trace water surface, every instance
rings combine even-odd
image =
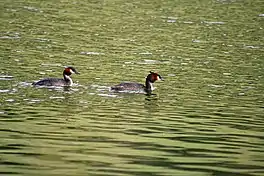
[[[1,51],[0,94],[1,163],[0,173],[4,175],[180,175],[254,176],[264,175],[264,129],[263,108],[264,92],[263,27],[263,1],[237,1],[233,0],[197,1],[74,1],[28,1],[7,1],[1,3],[1,20],[0,47]],[[149,96],[142,94],[120,94],[109,92],[109,87],[122,81],[132,81],[144,83],[145,76],[151,71],[157,71],[165,78],[165,82],[155,82],[156,90]],[[61,77],[64,65],[73,65],[81,74],[72,76],[76,85],[70,88],[33,88],[30,83],[45,77]]]

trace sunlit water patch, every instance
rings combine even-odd
[[[5,32],[7,33],[1,34],[0,39],[20,39],[21,38],[19,33],[17,32],[12,33],[10,32]]]
[[[222,25],[226,23],[219,21],[203,21],[200,23],[211,24],[217,24]]]
[[[62,67],[62,64],[58,63],[42,63],[41,66],[48,67]]]
[[[88,52],[85,51],[80,52],[81,55],[104,55],[104,53],[96,52],[86,51]]]
[[[29,11],[34,12],[38,12],[42,13],[43,11],[35,7],[29,6],[24,6],[23,8]]]
[[[3,80],[3,81],[6,80],[11,80],[15,77],[8,75],[0,75],[0,81]]]
[[[55,3],[48,0],[40,2],[3,1],[1,32],[0,39],[2,72],[0,78],[0,117],[1,144],[0,148],[1,162],[1,175],[54,175],[58,176],[73,175],[178,175],[255,176],[264,175],[263,127],[264,101],[262,26],[263,1],[248,1],[218,0],[208,2],[170,1],[129,2],[117,1],[94,1],[86,2],[80,1]],[[152,95],[133,93],[117,93],[109,91],[110,86],[126,81],[145,83],[145,77],[151,70],[159,72],[166,79],[162,84],[158,82]],[[82,74],[73,77],[76,84],[68,88],[33,87],[32,82],[44,77],[61,77],[63,65],[73,64]]]
[[[1,88],[0,93],[6,93],[11,91],[8,89],[2,89]]]

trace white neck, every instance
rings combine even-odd
[[[73,84],[73,82],[70,76],[66,75],[64,75],[65,80],[69,81],[69,86],[72,86]]]
[[[152,91],[155,89],[153,83],[150,83],[151,92]]]
[[[154,89],[153,83],[151,83],[147,78],[146,80],[146,84],[145,84],[147,92],[148,91],[153,91]]]

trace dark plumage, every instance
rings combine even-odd
[[[63,79],[61,78],[46,78],[41,80],[37,82],[35,82],[31,85],[38,86],[70,86],[74,83],[73,82],[71,78],[70,75],[73,73],[79,74],[79,72],[77,72],[77,70],[73,67],[66,67],[63,72]]]
[[[157,80],[163,80],[163,79],[158,73],[150,72],[146,79],[145,85],[139,83],[129,82],[125,82],[111,87],[111,90],[117,92],[125,92],[130,91],[141,92],[145,92],[149,93],[154,90],[153,83]]]

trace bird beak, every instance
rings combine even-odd
[[[160,76],[159,75],[159,79],[160,81],[164,81],[164,78]]]

